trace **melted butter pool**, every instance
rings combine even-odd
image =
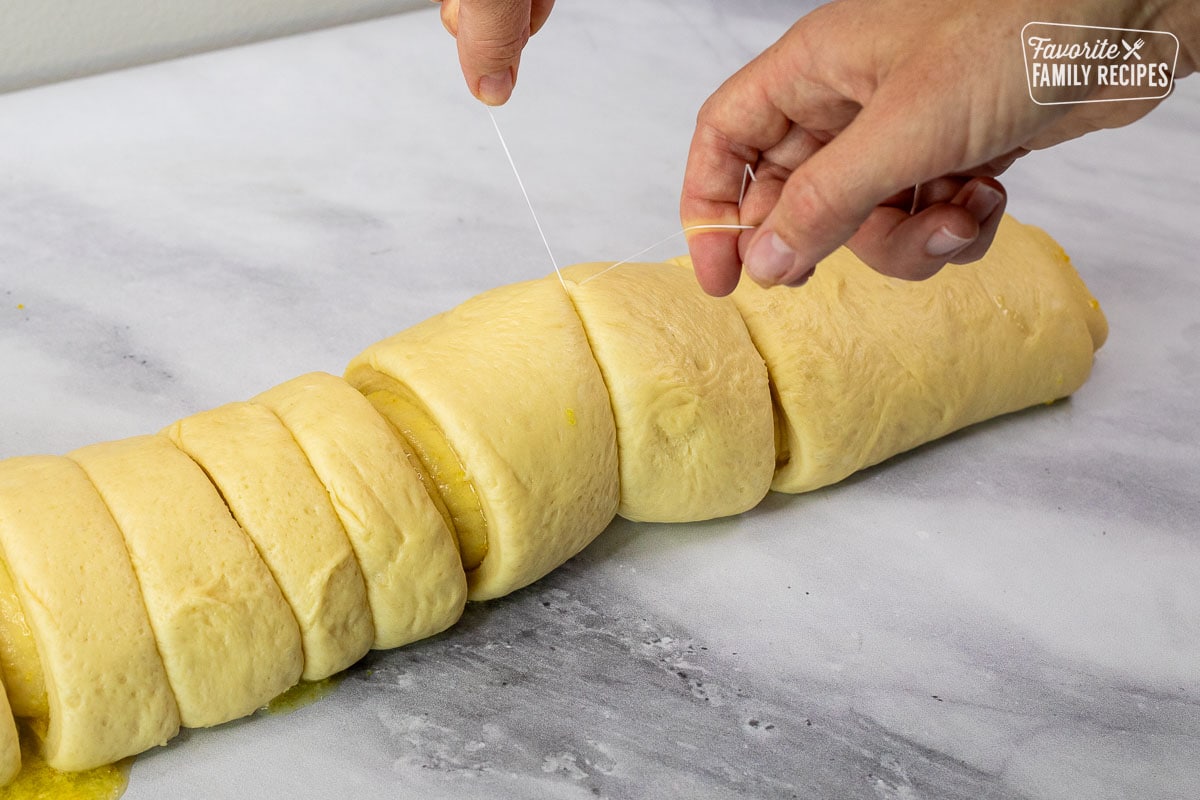
[[[133,758],[128,758],[116,763],[81,772],[61,772],[52,768],[38,755],[35,734],[25,725],[21,725],[21,750],[22,764],[20,772],[13,782],[0,789],[0,800],[117,800],[125,791]]]
[[[21,747],[22,765],[18,776],[8,785],[0,789],[0,800],[119,800],[127,787],[134,757],[83,772],[61,772],[50,767],[39,755],[35,735],[26,724],[21,724]],[[285,714],[311,705],[334,691],[343,679],[344,673],[320,681],[302,682],[283,693],[262,708],[262,712],[269,714]]]

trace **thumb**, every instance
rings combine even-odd
[[[913,111],[911,102],[893,111],[878,93],[844,130],[796,168],[782,187],[778,202],[745,247],[745,269],[760,285],[793,284],[804,281],[819,261],[847,242],[880,203],[927,177],[944,173],[924,155],[946,151],[932,140],[932,132],[922,131],[921,114]]]
[[[458,0],[457,31],[458,52],[464,76],[471,92],[487,105],[501,105],[509,99],[514,88],[521,53],[530,36],[531,20],[531,5],[529,0]]]

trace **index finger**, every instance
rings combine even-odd
[[[718,296],[726,295],[736,287],[740,270],[737,244],[739,232],[732,229],[706,228],[711,225],[736,225],[740,220],[738,201],[741,195],[747,165],[754,166],[757,162],[758,152],[727,139],[714,129],[698,125],[690,148],[684,181],[680,212],[697,278],[705,292]]]
[[[776,65],[774,48],[761,55],[723,84],[701,108],[689,151],[680,204],[680,217],[685,228],[738,222],[745,168],[747,164],[757,167],[763,154],[783,149],[796,161],[781,165],[794,170],[812,151],[811,147],[778,146],[795,137],[797,125],[818,134],[808,140],[825,139],[851,119],[858,105],[796,75],[789,65]],[[699,230],[689,234],[688,240],[698,280],[709,294],[726,294],[736,286],[741,269],[737,231]],[[775,75],[790,74],[794,79],[783,84]]]

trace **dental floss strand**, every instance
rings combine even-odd
[[[601,271],[580,282],[581,286],[592,280],[601,276],[668,242],[693,230],[752,230],[755,226],[739,224],[697,224],[684,227],[679,231],[675,232],[626,258],[613,264]],[[749,183],[756,181],[756,175],[751,165],[746,163],[739,195],[738,208],[742,206]]]
[[[566,291],[566,285],[562,273],[541,224],[494,113],[489,106],[488,113],[501,145],[516,179],[539,234],[559,280]],[[751,230],[755,226],[739,224],[697,224],[685,227],[621,260],[580,282],[581,286],[680,236],[684,236],[689,232],[695,230]],[[738,208],[742,205],[749,183],[756,181],[756,175],[751,165],[746,163],[739,195]]]
[[[565,290],[566,286],[560,269],[539,220],[509,148],[501,131],[496,118],[490,106],[487,110],[504,152],[510,164],[536,227],[560,282]]]
[[[756,181],[756,175],[751,165],[748,162],[745,166],[742,183],[739,195],[738,206],[740,208],[743,202],[749,183]]]
[[[614,263],[603,270],[581,281],[579,285],[583,285],[618,267],[628,263],[640,256],[674,239],[685,235],[692,230],[712,230],[716,229],[739,230],[751,230],[755,226],[736,224],[699,224],[686,227],[666,237],[622,260]]]

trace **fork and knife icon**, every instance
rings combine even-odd
[[[1123,60],[1128,61],[1131,56],[1140,61],[1143,59],[1139,52],[1145,43],[1144,39],[1139,38],[1133,45],[1122,39],[1121,42],[1125,49]]]

